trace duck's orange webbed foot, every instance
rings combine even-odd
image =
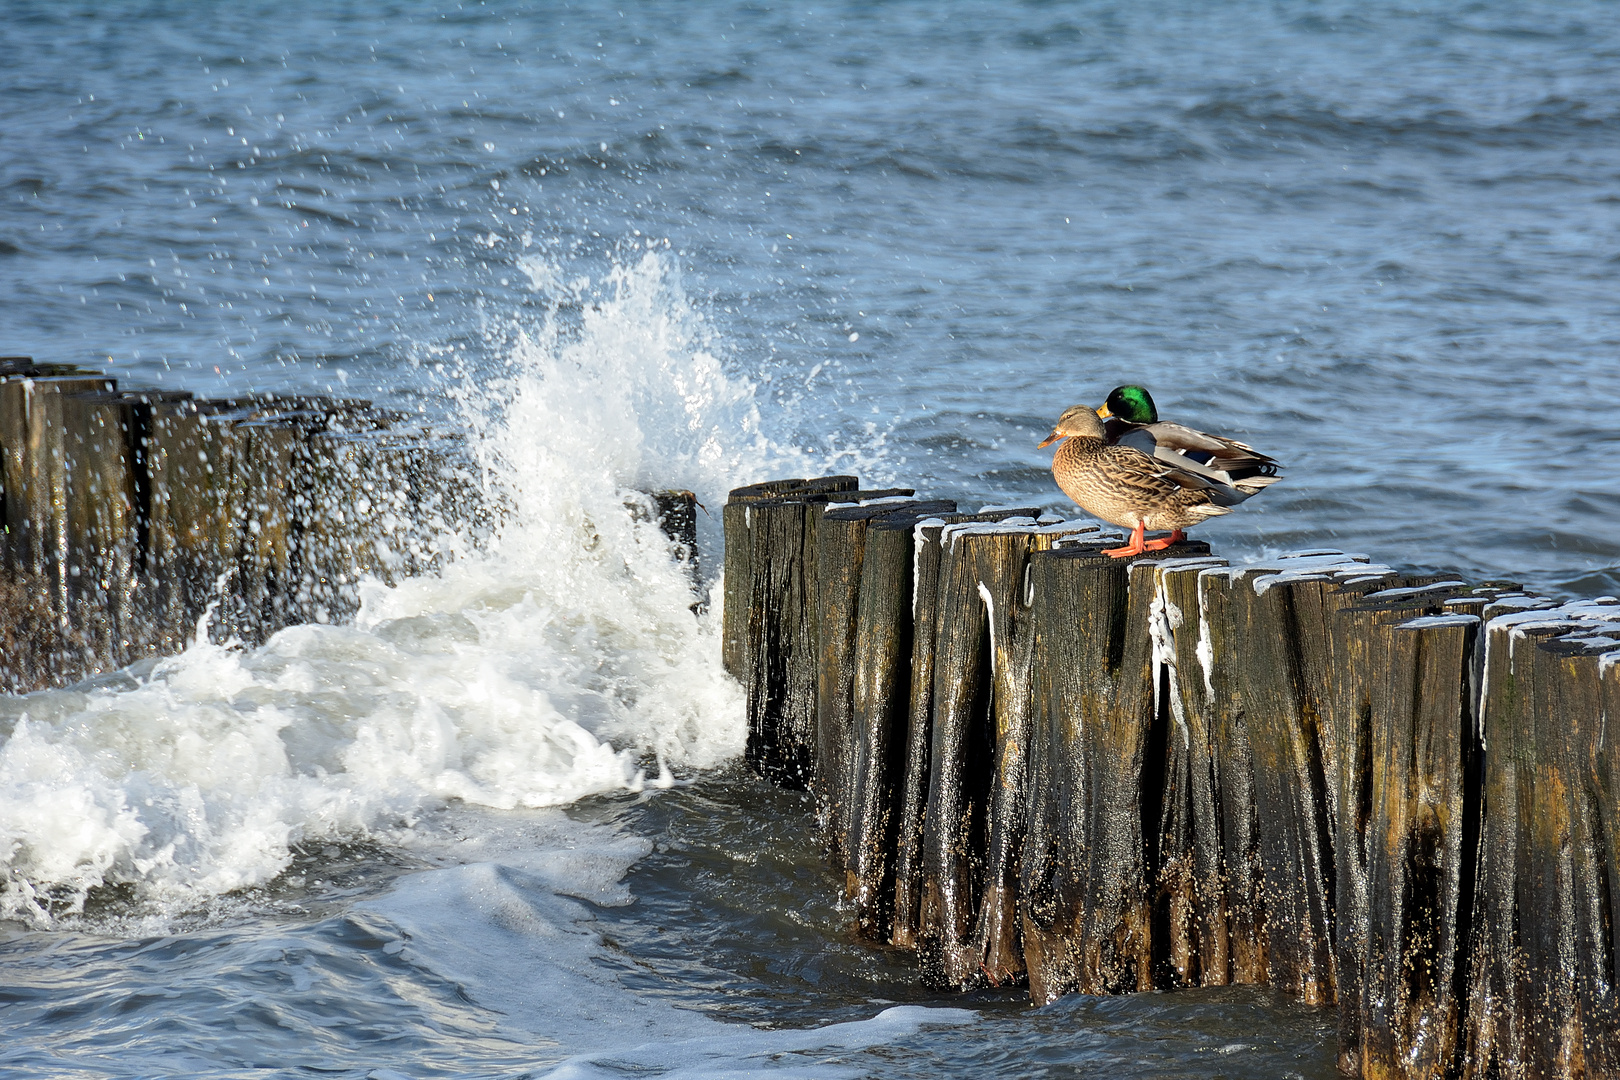
[[[1145,542],[1143,546],[1145,551],[1156,551],[1163,550],[1186,539],[1184,533],[1180,528],[1173,530],[1168,538],[1157,539]]]
[[[1149,549],[1144,542],[1145,525],[1139,522],[1133,530],[1130,541],[1124,546],[1111,549],[1104,549],[1102,553],[1110,557],[1119,558],[1142,554]]]

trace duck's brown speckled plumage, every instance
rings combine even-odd
[[[1166,466],[1133,447],[1105,444],[1101,437],[1070,436],[1054,455],[1053,474],[1059,488],[1088,514],[1113,524],[1133,529],[1140,523],[1150,530],[1184,529],[1230,510],[1214,503],[1213,492],[1196,477]]]
[[[1131,529],[1180,530],[1202,522],[1210,517],[1228,513],[1217,484],[1188,470],[1180,469],[1129,446],[1107,444],[1102,421],[1089,407],[1080,405],[1066,411],[1043,446],[1058,439],[1066,439],[1053,457],[1053,475],[1060,489],[1087,513],[1107,522]]]

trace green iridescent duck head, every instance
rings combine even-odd
[[[1116,417],[1128,423],[1139,424],[1157,423],[1159,418],[1152,397],[1146,389],[1135,385],[1123,385],[1113,389],[1109,394],[1104,405],[1095,411],[1100,418]]]

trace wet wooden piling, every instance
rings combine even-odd
[[[1023,955],[1018,945],[1017,861],[1024,834],[1024,778],[1028,760],[1031,701],[1030,669],[1034,636],[1025,581],[1031,558],[1061,538],[1094,528],[1011,518],[996,522],[947,524],[941,531],[928,789],[922,829],[920,893],[916,939],[923,979],[933,985],[962,987],[1013,980],[1024,973]]]
[[[724,668],[740,679],[746,669],[747,646],[752,605],[753,548],[751,538],[753,504],[796,492],[828,492],[853,490],[858,487],[858,477],[842,475],[809,479],[784,479],[749,485],[732,491],[722,511],[725,541],[722,653]]]
[[[1021,517],[1034,522],[1041,512],[1034,508],[1009,508],[970,514],[947,515],[918,522],[912,533],[911,568],[912,585],[910,661],[904,725],[895,738],[905,740],[896,750],[904,769],[895,780],[894,838],[892,855],[865,853],[866,870],[858,870],[862,893],[877,888],[888,890],[888,885],[874,885],[873,878],[879,871],[894,878],[890,940],[898,946],[916,947],[923,873],[923,831],[930,790],[934,723],[935,651],[940,619],[940,572],[947,528],[978,523],[994,523]],[[872,896],[867,911],[876,913],[890,906],[886,897]],[[880,923],[869,913],[861,918],[874,928]]]
[[[1163,774],[1158,779],[1158,835],[1143,840],[1156,847],[1157,875],[1152,901],[1152,927],[1161,940],[1154,951],[1161,986],[1220,986],[1232,982],[1222,812],[1228,801],[1218,749],[1211,653],[1206,648],[1207,622],[1202,606],[1200,583],[1204,571],[1218,572],[1226,566],[1224,560],[1202,555],[1156,560],[1148,564],[1153,595],[1148,612],[1153,671],[1149,674],[1161,697],[1157,709],[1164,734]],[[1148,578],[1139,578],[1142,589],[1149,587]]]
[[[892,671],[892,664],[871,656],[872,650],[885,651],[905,630],[896,617],[880,618],[898,609],[898,599],[888,594],[899,588],[901,566],[895,562],[893,537],[882,553],[885,558],[866,575],[869,529],[884,521],[914,521],[957,509],[953,501],[919,501],[896,495],[866,501],[861,505],[834,506],[821,513],[814,527],[815,580],[812,627],[816,642],[815,759],[811,785],[823,823],[825,844],[835,866],[849,866],[856,761],[860,754],[861,733],[856,730],[856,702],[861,662],[868,677],[879,677],[880,666]],[[864,688],[868,708],[880,708],[873,687]],[[862,605],[866,608],[866,624],[861,623]]]
[[[858,490],[853,477],[831,477],[805,481],[782,481],[733,492],[725,511],[727,532],[749,548],[748,567],[745,574],[728,553],[728,575],[734,567],[746,582],[748,603],[734,618],[747,620],[744,631],[723,614],[723,634],[737,634],[748,699],[749,727],[746,758],[757,771],[791,787],[809,788],[816,773],[819,623],[816,541],[821,516],[829,507],[910,496],[911,489]],[[733,583],[727,582],[727,605],[734,601]]]
[[[258,644],[290,624],[343,621],[358,611],[362,580],[391,584],[441,565],[450,532],[475,539],[495,522],[502,509],[480,498],[462,435],[429,431],[367,401],[311,395],[258,394],[231,399],[197,399],[187,392],[119,389],[109,376],[68,365],[37,364],[25,357],[0,357],[0,524],[4,530],[0,602],[0,691],[18,692],[66,684],[152,656],[179,652],[203,633],[215,643]],[[704,607],[697,555],[696,500],[691,492],[636,493],[626,504],[627,513],[655,521],[668,539],[670,555],[692,575],[695,611]]]
[[[63,395],[115,389],[115,380],[95,375],[11,376],[0,381],[0,446],[4,447],[7,565],[30,575],[50,576],[49,596],[59,612],[66,610],[67,586],[66,460],[60,400]]]
[[[1041,556],[1032,562],[1031,582],[1036,621],[1035,694],[1038,705],[1031,757],[1028,835],[1021,876],[1024,947],[1032,999],[1043,1003],[1069,992],[1104,994],[1149,989],[1155,985],[1153,840],[1159,837],[1164,763],[1150,760],[1149,749],[1165,742],[1156,707],[1153,640],[1145,633],[1131,633],[1129,627],[1147,628],[1157,594],[1151,563],[1123,562],[1101,554],[1101,544],[1086,544]],[[1207,545],[1189,544],[1162,553],[1167,560],[1208,554]]]
[[[814,787],[858,937],[917,949],[920,979],[945,988],[1027,981],[1031,999],[1249,982],[1338,1012],[1340,1068],[1363,1077],[1591,1077],[1620,1074],[1620,964],[1613,929],[1620,911],[1620,779],[1606,729],[1620,708],[1620,604],[1608,600],[1557,605],[1499,581],[1474,585],[1436,575],[1404,575],[1364,557],[1320,550],[1234,567],[1196,544],[1117,561],[1083,535],[1040,540],[1036,522],[958,525],[967,516],[828,512],[807,527],[805,503],[777,491],[759,491],[742,538],[747,589],[726,585],[726,625],[750,630],[727,660],[756,689],[778,679],[814,633],[817,713],[794,721],[818,737],[795,777],[756,758],[761,773]],[[791,714],[758,692],[749,698],[754,730]],[[792,567],[813,527],[820,539],[814,572]],[[812,617],[777,599],[795,588],[816,600]],[[771,641],[773,611],[799,621]]]
[[[189,401],[161,403],[154,407],[147,455],[151,489],[151,518],[146,559],[155,594],[153,602],[163,651],[175,651],[191,638],[211,604],[217,609],[240,585],[237,563],[239,522],[244,500],[242,452],[234,421],[250,418],[252,409],[240,402]]]
[[[1486,649],[1478,724],[1484,750],[1483,813],[1467,989],[1467,1015],[1463,1077],[1613,1075],[1620,1060],[1620,1016],[1616,1016],[1615,985],[1620,963],[1615,944],[1616,827],[1620,806],[1605,734],[1616,701],[1613,682],[1620,643],[1620,606],[1578,602],[1549,610],[1517,610],[1500,600],[1487,608]]]
[[[114,380],[95,371],[0,357],[0,518],[4,527],[4,571],[0,575],[0,689],[13,692],[63,684],[149,656],[179,651],[195,637],[206,613],[212,639],[258,643],[289,624],[347,618],[358,607],[357,584],[366,575],[392,581],[435,564],[430,536],[479,513],[457,461],[457,439],[399,427],[405,418],[356,400],[300,395],[263,395],[231,400],[201,400],[183,391],[119,390]],[[690,492],[651,497],[663,524],[690,567],[695,565],[695,523]]]
[[[1448,1077],[1459,1063],[1463,941],[1468,929],[1475,838],[1467,826],[1478,751],[1472,712],[1472,660],[1481,623],[1477,615],[1452,613],[1378,624],[1373,634],[1369,759],[1370,811],[1367,834],[1367,894],[1380,900],[1370,908],[1365,961],[1357,997],[1344,1000],[1344,1010],[1359,1010],[1361,1074],[1370,1077]]]
[[[150,545],[151,487],[147,457],[154,406],[188,400],[185,392],[102,392],[62,394],[60,400],[63,427],[66,590],[62,611],[65,619],[79,622],[90,655],[120,664],[148,652],[157,626],[150,588],[143,572],[143,555]]]
[[[845,896],[854,905],[857,934],[870,941],[884,941],[892,931],[894,878],[893,865],[900,783],[903,772],[906,724],[911,687],[915,605],[912,568],[917,525],[932,515],[912,513],[879,518],[867,528],[854,635],[851,750],[845,830],[840,846],[844,854]]]

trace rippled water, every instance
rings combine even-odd
[[[804,836],[805,798],[725,773],[654,797],[604,796],[558,811],[437,813],[405,854],[362,845],[302,854],[292,872],[269,887],[243,894],[210,924],[143,936],[113,921],[101,934],[19,934],[4,942],[6,1046],[0,1060],[18,1075],[325,1073],[359,1076],[721,1076],[1109,1075],[1127,1077],[1333,1077],[1332,1017],[1254,988],[1066,1000],[1032,1011],[1023,991],[987,991],[941,999],[918,988],[905,956],[853,944],[843,932],[848,916],[830,904],[836,883]]]
[[[1287,481],[1200,532],[1234,558],[1321,543],[1576,595],[1620,589],[1613,468],[1619,395],[1620,26],[1607,5],[1022,4],[508,6],[48,4],[14,1],[0,8],[0,352],[103,365],[129,385],[363,393],[470,431],[487,486],[514,510],[504,530],[440,578],[371,593],[358,627],[294,629],[256,653],[209,647],[120,681],[0,703],[1,1067],[18,1075],[330,1070],[343,1074],[713,1075],[724,1070],[872,1074],[1328,1075],[1333,1051],[1325,1018],[1252,991],[1066,1002],[1030,1013],[1013,997],[928,998],[912,987],[905,959],[848,943],[796,800],[722,771],[741,743],[740,702],[657,537],[622,513],[624,493],[648,485],[692,487],[712,509],[728,486],[773,475],[842,468],[964,502],[1062,502],[1034,445],[1063,407],[1132,380],[1152,387],[1164,414],[1244,439],[1286,462]]]

